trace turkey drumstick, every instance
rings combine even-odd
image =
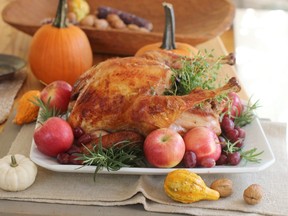
[[[122,125],[123,129],[133,129],[144,135],[148,134],[152,131],[159,128],[167,128],[176,121],[183,112],[208,99],[214,98],[215,96],[233,91],[237,93],[240,89],[240,86],[237,81],[235,77],[234,77],[229,80],[227,84],[219,88],[212,90],[194,89],[189,95],[181,96],[166,96],[162,95],[156,96],[139,96],[125,113],[125,117],[129,123],[128,125]]]

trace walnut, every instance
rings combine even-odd
[[[261,186],[258,184],[253,184],[246,188],[243,194],[243,197],[246,203],[252,205],[259,204],[262,199],[263,195],[263,191]]]
[[[221,198],[222,197],[226,197],[230,196],[233,192],[232,185],[233,187],[233,184],[231,180],[227,178],[222,178],[218,179],[213,182],[212,183],[210,187],[210,188],[215,190],[219,192]]]

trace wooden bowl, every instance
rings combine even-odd
[[[113,7],[128,12],[132,13],[149,20],[153,23],[153,29],[150,33],[122,30],[98,30],[91,28],[87,28],[81,27],[87,35],[91,44],[93,51],[97,53],[108,53],[120,55],[132,55],[141,47],[147,44],[162,41],[162,37],[164,29],[164,10],[162,4],[163,0],[146,0],[142,1],[138,0],[134,1],[128,0],[87,0],[91,8],[91,13],[95,12],[98,6],[103,5]],[[235,6],[228,0],[171,0],[168,2],[173,4],[175,14],[176,32],[176,41],[188,43],[194,45],[204,42],[221,34],[225,31],[230,28],[235,14]],[[15,0],[6,6],[2,13],[3,21],[28,34],[33,35],[41,25],[41,21],[46,18],[50,17],[55,17],[58,0]]]

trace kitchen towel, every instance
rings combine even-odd
[[[26,72],[24,71],[18,71],[14,76],[14,77],[10,79],[0,80],[0,124],[4,122],[5,122],[9,115],[13,105],[14,101],[15,98],[19,90],[24,82],[26,78]]]

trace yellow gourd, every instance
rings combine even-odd
[[[171,172],[166,176],[164,183],[164,190],[167,195],[174,200],[179,202],[186,203],[191,203],[196,202],[202,200],[218,200],[220,196],[219,192],[208,187],[206,185],[202,178],[198,175],[194,173],[187,170],[182,169],[178,169]]]
[[[77,18],[77,21],[81,21],[84,17],[88,15],[90,11],[90,7],[86,0],[68,0],[68,11],[73,12],[74,12]]]

